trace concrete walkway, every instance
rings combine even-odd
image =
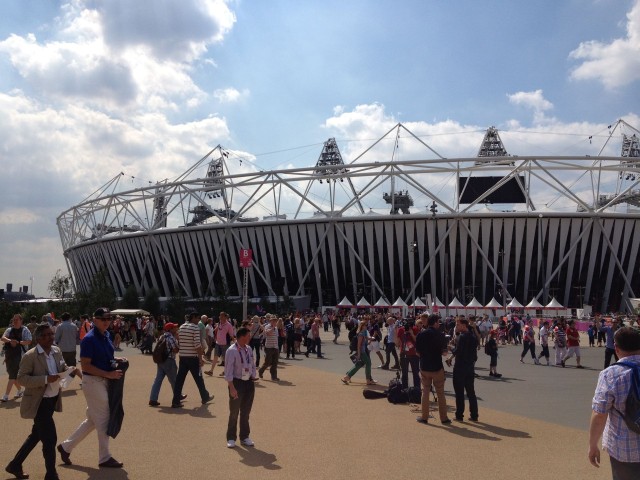
[[[225,435],[228,411],[226,382],[218,376],[204,378],[215,399],[210,405],[201,406],[193,379],[187,378],[184,392],[189,396],[183,410],[170,409],[171,391],[168,382],[162,386],[159,409],[147,406],[150,387],[156,372],[150,356],[143,356],[135,349],[124,349],[131,363],[125,386],[125,421],[119,437],[112,441],[112,454],[126,465],[122,470],[97,469],[97,439],[92,434],[71,454],[74,465],[57,468],[61,479],[125,479],[144,480],[171,479],[252,478],[265,479],[430,478],[512,479],[538,475],[570,479],[610,479],[608,456],[605,452],[601,469],[592,468],[587,459],[587,430],[590,402],[604,349],[586,349],[584,363],[594,370],[563,369],[519,364],[519,346],[502,348],[499,368],[505,375],[504,381],[493,381],[483,370],[475,386],[480,398],[480,423],[463,422],[444,427],[436,421],[426,427],[415,422],[419,412],[415,405],[393,405],[384,400],[364,400],[364,374],[359,372],[348,387],[338,381],[349,366],[345,335],[341,345],[333,345],[325,333],[326,360],[310,359],[283,360],[279,373],[282,382],[261,381],[258,385],[251,420],[254,448],[226,448]],[[18,400],[0,405],[0,418],[4,434],[1,463],[4,468],[31,429],[31,422],[20,418]],[[67,437],[84,418],[85,399],[77,383],[64,393],[63,412],[55,415],[59,441]],[[36,448],[23,467],[35,479],[45,476],[41,451]],[[560,409],[575,416],[566,422],[558,421],[548,412]],[[394,372],[375,370],[373,376],[385,384]],[[453,406],[451,379],[446,384],[448,405]],[[488,360],[481,350],[478,366],[483,369]],[[5,388],[7,377],[2,368],[0,388]]]

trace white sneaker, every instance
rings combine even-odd
[[[1,399],[0,397],[0,402],[7,402],[9,399],[7,395],[4,395]]]
[[[236,444],[235,440],[228,440],[227,443],[227,447],[229,448],[233,448],[237,445]]]
[[[248,437],[247,438],[241,441],[242,445],[250,447],[252,447],[255,445],[253,441]]]
[[[14,399],[18,399],[23,397],[24,393],[24,391],[19,391],[15,394]]]

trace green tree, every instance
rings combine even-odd
[[[160,314],[161,308],[159,294],[158,290],[152,287],[147,293],[143,301],[142,308],[150,313],[155,316]]]
[[[166,313],[169,317],[172,322],[183,323],[186,305],[184,294],[181,289],[178,288],[168,300],[166,307]]]
[[[86,313],[91,314],[96,308],[101,307],[113,308],[116,304],[116,298],[115,291],[110,282],[106,269],[102,268],[93,277],[90,288],[87,292],[81,292],[76,295],[76,311],[80,313]]]
[[[129,284],[125,291],[121,301],[120,300],[120,305],[122,308],[133,309],[138,309],[140,305],[139,297],[138,292],[134,284]]]
[[[63,275],[59,268],[49,283],[48,290],[52,297],[60,299],[64,298],[65,294],[70,294],[72,285],[71,279],[71,275]]]

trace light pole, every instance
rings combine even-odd
[[[410,251],[412,258],[412,267],[411,273],[412,295],[413,299],[412,304],[413,306],[412,315],[415,320],[416,317],[416,308],[415,303],[416,303],[415,299],[416,295],[415,274],[415,253],[417,249],[417,244],[416,240],[412,240],[414,241],[410,245]]]

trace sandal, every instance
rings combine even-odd
[[[376,385],[378,382],[372,379],[370,380],[368,380],[366,384],[369,385]]]
[[[346,376],[345,378],[341,378],[341,380],[345,385],[349,385],[349,380],[346,379]]]
[[[212,376],[213,374],[213,372],[211,371],[205,371],[204,373],[209,376]]]

